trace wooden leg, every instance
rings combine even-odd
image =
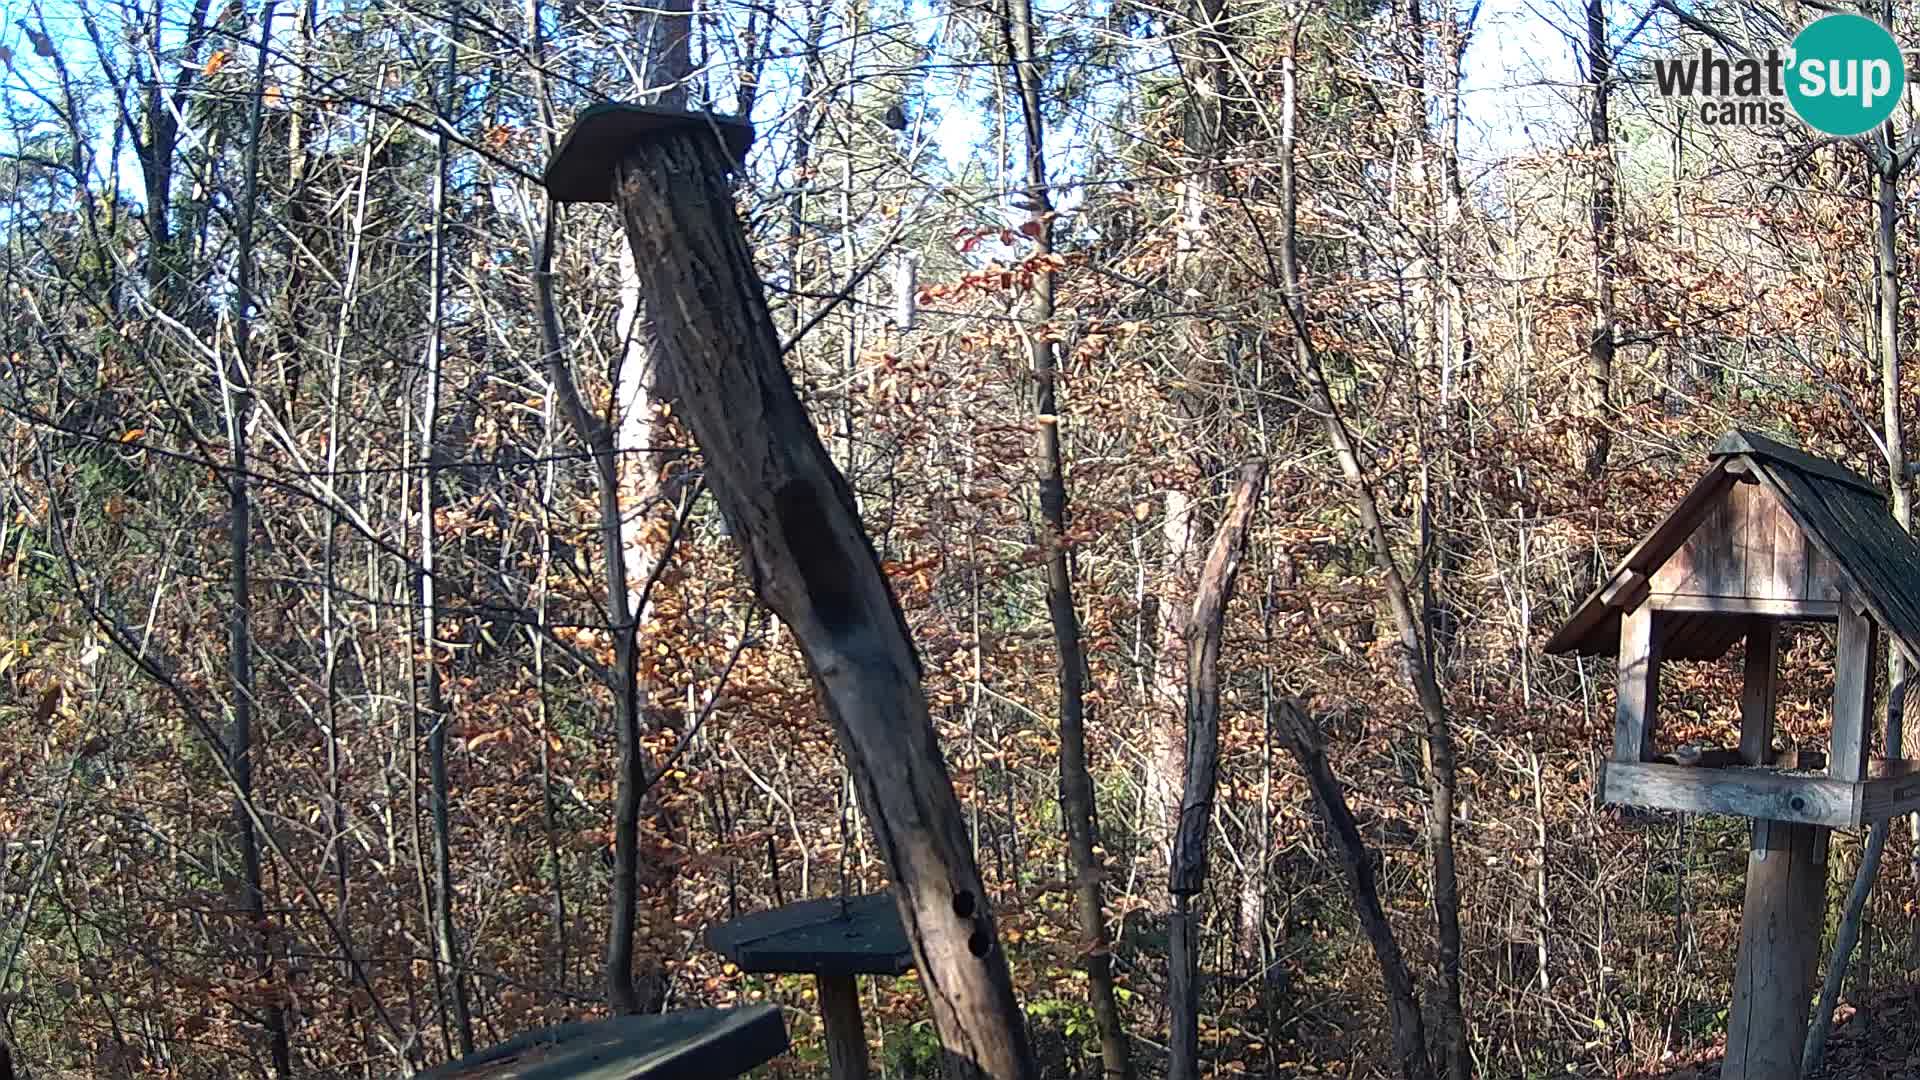
[[[819,1003],[824,1025],[831,1080],[866,1080],[869,1074],[868,1050],[855,976],[841,974],[821,974],[816,976]]]
[[[1826,894],[1826,850],[1829,830],[1823,827],[1755,820],[1747,873],[1747,883],[1723,1080],[1798,1080]]]

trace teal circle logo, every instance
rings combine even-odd
[[[1855,14],[1833,14],[1814,21],[1801,30],[1792,42],[1786,91],[1791,104],[1800,118],[1817,130],[1834,136],[1849,137],[1866,133],[1887,121],[1905,90],[1906,72],[1903,55],[1890,32],[1877,21]]]

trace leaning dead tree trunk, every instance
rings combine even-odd
[[[1338,849],[1355,910],[1379,963],[1388,1004],[1394,1052],[1400,1074],[1408,1080],[1430,1080],[1434,1075],[1426,1047],[1423,1019],[1413,981],[1381,904],[1371,854],[1359,832],[1338,779],[1332,774],[1315,724],[1295,702],[1283,699],[1278,703],[1275,720],[1279,738],[1305,774],[1324,821]]]
[[[728,185],[729,157],[702,117],[694,122],[575,151],[601,162],[618,156],[613,186],[655,330],[656,357],[678,395],[680,411],[703,453],[707,480],[744,555],[757,595],[795,634],[840,742],[877,844],[895,880],[895,893],[952,1077],[1024,1078],[1038,1075],[957,799],[935,736],[908,627],[857,515],[851,491],[794,391]],[[567,165],[565,149],[548,182]]]
[[[1169,871],[1169,891],[1174,902],[1169,919],[1169,1005],[1170,1013],[1169,1080],[1197,1080],[1199,1073],[1197,934],[1190,899],[1203,890],[1208,868],[1207,848],[1217,782],[1220,709],[1219,662],[1226,608],[1246,546],[1249,527],[1267,469],[1266,461],[1253,461],[1244,466],[1202,572],[1187,621],[1186,767],[1183,792]]]

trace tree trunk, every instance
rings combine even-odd
[[[243,187],[236,224],[236,256],[232,322],[234,338],[231,360],[222,378],[231,447],[230,470],[228,476],[231,609],[229,613],[229,663],[231,726],[226,748],[229,770],[236,788],[233,818],[241,854],[243,903],[255,941],[253,960],[264,991],[261,1010],[275,1076],[285,1079],[292,1071],[290,1043],[278,986],[273,986],[273,938],[266,912],[259,842],[248,804],[252,796],[252,717],[256,697],[252,655],[251,508],[248,454],[254,402],[250,376],[255,369],[250,332],[254,299],[254,227],[258,204],[259,145],[262,128],[269,38],[276,0],[267,0],[261,11],[261,42],[248,123],[249,139],[244,156]]]
[[[1903,529],[1911,532],[1913,483],[1905,450],[1901,403],[1900,292],[1900,256],[1897,243],[1900,215],[1899,178],[1912,159],[1895,144],[1891,120],[1881,130],[1875,156],[1876,247],[1876,293],[1883,404],[1883,441],[1890,481],[1892,514]],[[1886,757],[1920,758],[1920,724],[1898,741],[1888,741]],[[1910,873],[1916,887],[1920,889],[1920,812],[1907,818],[1911,842]],[[1888,645],[1888,685],[1900,685],[1908,676],[1906,659],[1897,644]],[[1920,918],[1914,921],[1909,952],[1914,960],[1920,961]],[[1880,12],[1881,23],[1892,28],[1891,4],[1883,1]]]
[[[937,744],[909,631],[856,512],[851,492],[794,392],[725,175],[731,166],[722,147],[703,130],[656,137],[636,147],[617,169],[616,193],[655,329],[656,354],[678,392],[679,410],[702,448],[710,486],[744,555],[757,594],[795,634],[840,741],[880,852],[885,858],[951,1076],[1032,1077],[1036,1068],[957,799]]]
[[[1297,107],[1293,56],[1283,57],[1282,201],[1284,222],[1279,257],[1287,308],[1293,324],[1296,365],[1308,389],[1309,403],[1319,414],[1353,496],[1355,510],[1368,537],[1396,627],[1402,671],[1416,695],[1425,725],[1425,751],[1429,800],[1428,837],[1442,985],[1441,1032],[1449,1075],[1455,1080],[1467,1080],[1471,1073],[1461,992],[1461,935],[1453,818],[1456,768],[1450,721],[1422,636],[1422,625],[1380,514],[1367,471],[1328,387],[1313,343],[1298,270],[1297,185],[1295,158],[1295,114]]]
[[[1606,467],[1612,443],[1610,408],[1616,347],[1615,314],[1615,236],[1617,205],[1609,115],[1612,68],[1605,0],[1588,0],[1586,8],[1586,34],[1587,78],[1593,87],[1588,114],[1590,166],[1593,170],[1590,199],[1590,238],[1593,249],[1594,306],[1588,341],[1588,414],[1589,434],[1584,471],[1588,478],[1597,478]]]
[[[1073,877],[1073,908],[1105,1075],[1116,1080],[1131,1078],[1134,1072],[1114,986],[1110,935],[1103,908],[1103,868],[1095,850],[1096,806],[1086,747],[1085,659],[1067,552],[1067,504],[1056,393],[1056,352],[1050,324],[1055,315],[1053,271],[1047,268],[1035,276],[1030,325],[1025,330],[1033,379],[1040,478],[1039,499],[1046,550],[1047,599],[1057,656],[1060,747],[1060,801]],[[1053,213],[1047,182],[1044,117],[1041,110],[1039,73],[1034,61],[1034,16],[1028,0],[1011,0],[1009,17],[1003,25],[1024,116],[1028,198],[1036,257],[1052,255]]]
[[[610,887],[610,918],[603,973],[609,1007],[616,1013],[651,1012],[659,1002],[650,985],[642,996],[633,979],[633,950],[638,908],[640,806],[652,763],[639,737],[642,728],[635,614],[630,606],[618,473],[620,455],[613,428],[587,410],[565,359],[553,291],[552,256],[556,226],[553,209],[549,205],[535,267],[536,295],[547,379],[575,435],[593,456],[608,622],[614,640],[615,660],[610,678],[620,755],[614,819],[614,865]]]
[[[1199,501],[1176,480],[1165,494],[1161,530],[1164,548],[1164,577],[1157,599],[1149,743],[1145,774],[1149,814],[1144,826],[1151,848],[1169,860],[1179,820],[1186,765],[1184,704],[1188,677],[1182,662],[1190,632],[1183,619],[1195,577],[1204,527]],[[1210,270],[1202,254],[1211,244],[1209,203],[1223,188],[1218,160],[1225,141],[1225,103],[1231,59],[1225,39],[1226,0],[1187,0],[1184,15],[1192,28],[1179,61],[1190,92],[1183,106],[1181,138],[1185,152],[1174,273],[1198,295]],[[1210,319],[1188,320],[1188,347],[1180,364],[1181,374],[1168,393],[1176,423],[1199,428],[1207,414],[1202,387],[1214,381],[1205,370],[1217,347]],[[1199,453],[1193,463],[1201,477],[1213,476],[1217,463]]]
[[[625,562],[618,605],[609,596],[609,609],[616,645],[616,726],[619,762],[615,812],[615,844],[605,976],[610,1006],[622,1013],[658,1011],[666,993],[665,970],[656,964],[636,975],[635,946],[642,901],[670,907],[675,870],[640,854],[641,818],[648,815],[657,834],[671,832],[671,821],[657,799],[645,799],[649,767],[641,739],[654,726],[649,715],[651,688],[640,674],[638,628],[646,621],[647,589],[665,555],[653,534],[664,513],[670,515],[677,498],[665,483],[669,426],[660,405],[672,397],[655,354],[638,272],[625,252],[620,265],[622,348],[616,371],[615,417],[609,456],[597,459],[615,471],[611,490],[601,492],[601,514],[616,530],[618,549],[607,552]],[[665,0],[640,14],[644,86],[639,88],[652,103],[679,107],[686,100],[685,80],[692,72],[689,0]]]
[[[195,76],[201,69],[199,51],[209,32],[207,20],[212,0],[194,0],[187,23],[182,61],[170,87],[160,69],[152,70],[141,107],[143,128],[134,134],[135,151],[140,163],[146,198],[143,219],[150,235],[144,275],[153,292],[155,305],[165,312],[174,310],[173,299],[184,291],[185,279],[178,275],[176,236],[173,228],[172,193],[179,133],[174,110],[187,107],[187,93]],[[158,56],[159,44],[169,29],[160,4],[154,6],[150,23],[144,29]]]
[[[1218,667],[1227,605],[1247,541],[1247,535],[1268,465],[1262,460],[1245,465],[1213,542],[1187,622],[1186,769],[1181,806],[1169,871],[1169,890],[1174,902],[1169,927],[1169,1080],[1198,1080],[1199,1066],[1197,929],[1190,903],[1203,890],[1208,869],[1208,840],[1217,781],[1220,712]]]
[[[1890,821],[1882,821],[1873,825],[1853,882],[1850,888],[1835,935],[1817,1006],[1805,1040],[1801,1069],[1803,1075],[1810,1075],[1822,1067],[1833,1016],[1854,949],[1858,944],[1865,925],[1865,907],[1876,879],[1890,831]],[[1889,692],[1886,722],[1886,742],[1889,747],[1902,743],[1905,700],[1909,690],[1909,683],[1903,679]]]
[[[442,691],[438,607],[436,528],[439,450],[436,444],[442,362],[444,357],[448,282],[447,197],[451,148],[447,130],[458,87],[459,8],[448,9],[451,30],[446,45],[442,91],[442,124],[436,137],[429,275],[429,336],[420,409],[419,588],[421,647],[424,654],[423,701],[428,721],[427,738],[430,810],[433,834],[433,933],[436,962],[450,983],[450,1005],[460,1056],[472,1054],[474,1046],[462,951],[456,940],[451,861],[450,792],[446,758],[447,732],[451,722]]]
[[[1388,1004],[1394,1054],[1404,1080],[1430,1080],[1434,1075],[1426,1047],[1422,1016],[1415,987],[1381,904],[1370,851],[1366,848],[1337,779],[1333,776],[1313,722],[1295,702],[1282,699],[1275,713],[1281,741],[1303,769],[1324,821],[1341,854],[1343,869],[1356,912],[1379,964]]]

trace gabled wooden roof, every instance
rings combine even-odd
[[[1722,438],[1711,453],[1712,466],[1660,525],[1627,555],[1609,578],[1587,598],[1545,645],[1547,653],[1609,654],[1618,651],[1620,613],[1642,601],[1648,582],[1700,529],[1722,526],[1714,517],[1715,508],[1726,504],[1732,487],[1746,475],[1756,479],[1785,510],[1816,555],[1832,565],[1843,591],[1865,608],[1911,660],[1920,665],[1920,541],[1902,530],[1888,513],[1886,499],[1874,485],[1845,467],[1752,432],[1735,431]],[[1684,659],[1718,656],[1742,634],[1747,616],[1693,614],[1693,632],[1682,636],[1687,645],[1671,654]]]

